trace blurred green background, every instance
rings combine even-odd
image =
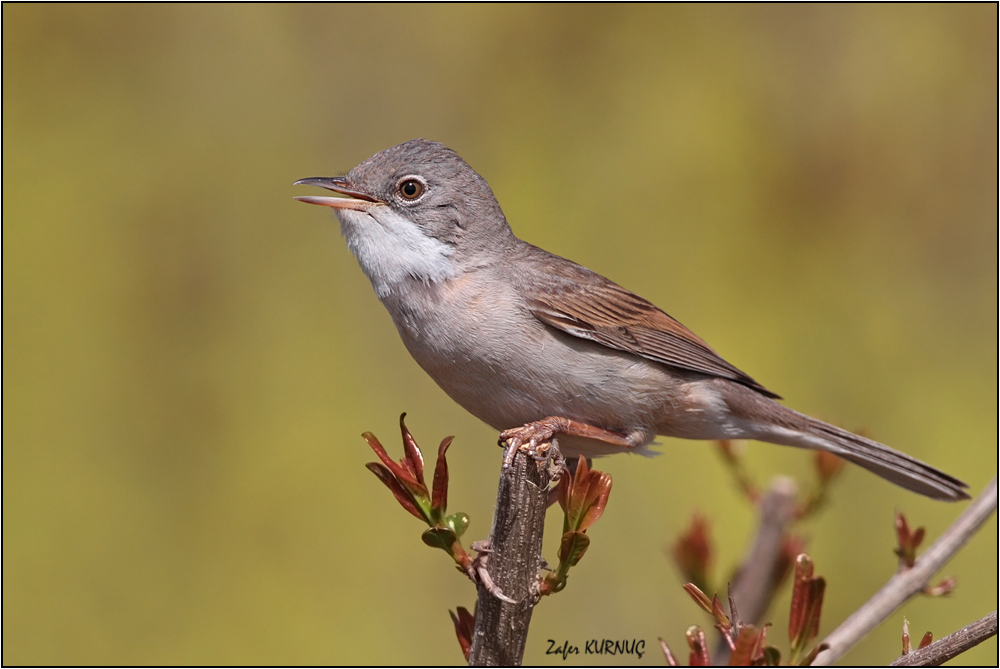
[[[397,417],[403,410],[425,451],[453,433],[451,508],[471,514],[470,541],[489,530],[500,458],[495,434],[448,399],[411,360],[326,210],[293,202],[296,178],[343,173],[376,151],[418,136],[444,141],[488,179],[519,236],[594,269],[657,303],[797,409],[868,434],[964,478],[976,494],[997,473],[997,6],[951,6],[54,6],[5,4],[3,10],[3,662],[7,664],[433,664],[462,662],[446,609],[474,605],[474,591],[441,553],[422,546],[419,525],[362,466],[375,458],[358,435],[371,429],[398,455]],[[607,514],[590,532],[594,545],[563,591],[536,609],[525,662],[559,664],[545,640],[644,639],[643,664],[662,664],[658,635],[680,651],[686,626],[708,622],[687,598],[666,550],[697,510],[709,517],[717,550],[713,578],[722,583],[752,537],[754,518],[708,444],[664,439],[663,455],[653,460],[621,456],[598,462],[616,481]],[[828,587],[822,629],[829,632],[895,571],[893,513],[898,508],[935,538],[964,507],[925,500],[851,467],[834,490],[833,505],[801,528]],[[942,636],[998,607],[996,518],[942,572],[960,580],[953,597],[912,601],[847,656],[847,663],[884,664],[899,654],[902,614],[916,630]],[[810,482],[810,458],[802,452],[752,443],[748,465],[762,483],[782,473]],[[788,590],[773,608],[774,640],[784,646]],[[996,664],[996,639],[963,656],[961,661]],[[545,552],[554,562],[559,518],[553,514]],[[573,661],[633,663],[636,657],[578,656]]]

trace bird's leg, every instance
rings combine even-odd
[[[531,452],[536,453],[539,445],[552,442],[557,434],[562,434],[596,440],[622,447],[631,448],[636,446],[628,437],[620,433],[558,416],[551,416],[537,421],[503,431],[500,435],[500,445],[506,445],[504,460],[504,469],[509,469],[513,461],[515,453],[525,445]]]
[[[489,538],[472,543],[471,548],[478,553],[470,566],[470,570],[475,576],[472,580],[477,583],[481,583],[488,592],[495,597],[500,600],[510,604],[515,604],[519,602],[506,596],[493,581],[487,569],[489,555],[492,551]]]

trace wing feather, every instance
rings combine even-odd
[[[572,263],[575,276],[565,277],[568,281],[554,281],[543,294],[536,292],[528,297],[529,310],[540,321],[567,334],[670,366],[736,381],[772,398],[780,397],[765,388],[748,375],[726,361],[700,338],[677,321],[651,303],[599,275]]]

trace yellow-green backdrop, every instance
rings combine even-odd
[[[516,233],[531,242],[587,265],[660,305],[796,408],[869,434],[961,477],[977,492],[997,473],[997,10],[994,4],[954,6],[54,6],[6,4],[3,11],[3,655],[4,664],[458,663],[462,660],[446,610],[474,604],[473,590],[441,553],[422,546],[419,525],[362,465],[374,458],[359,434],[371,429],[398,454],[397,417],[403,410],[425,449],[453,433],[451,507],[471,514],[471,540],[488,532],[500,458],[495,433],[452,403],[410,359],[326,210],[294,203],[296,178],[342,173],[376,151],[418,136],[450,145],[490,181]],[[609,506],[565,592],[541,602],[534,616],[525,662],[558,664],[546,640],[644,639],[643,664],[661,664],[658,635],[681,651],[686,626],[709,623],[684,594],[665,550],[697,510],[710,518],[717,551],[714,580],[722,583],[753,533],[753,518],[708,444],[667,440],[656,460],[620,456],[599,463],[616,481]],[[894,573],[892,514],[899,508],[935,538],[965,506],[931,502],[850,467],[824,513],[800,528],[828,588],[822,630],[829,631]],[[997,530],[993,520],[942,573],[959,578],[952,597],[913,600],[856,648],[845,661],[883,664],[898,655],[903,614],[917,634],[943,635],[997,608]],[[810,481],[807,454],[753,443],[746,458],[761,483],[782,472]],[[773,640],[783,646],[788,591],[772,610]],[[995,639],[962,660],[995,664]],[[632,663],[636,657],[578,656],[573,661]],[[545,551],[554,561],[556,530],[551,529]]]

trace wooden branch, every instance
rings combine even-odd
[[[797,497],[797,486],[791,478],[778,477],[773,480],[770,489],[759,504],[760,520],[758,530],[747,555],[737,572],[731,585],[730,596],[738,612],[730,611],[732,617],[738,616],[741,623],[758,625],[763,618],[779,584],[773,579],[780,556],[787,527],[795,520]],[[712,656],[715,666],[728,665],[730,647],[723,638],[717,646]]]
[[[482,583],[478,587],[478,600],[475,626],[469,660],[470,666],[519,666],[522,659],[533,608],[537,600],[537,577],[542,560],[541,553],[544,523],[551,477],[548,461],[538,462],[532,455],[518,449],[510,469],[501,472],[486,567],[490,579],[500,591],[515,603],[503,602]]]
[[[827,666],[836,661],[908,599],[922,591],[927,585],[930,579],[968,540],[997,509],[997,481],[995,477],[984,491],[916,562],[912,568],[900,570],[867,602],[849,617],[824,640],[829,647],[815,658],[811,666]]]
[[[732,587],[741,622],[755,625],[761,622],[776,589],[774,574],[780,556],[786,529],[795,517],[797,498],[797,489],[794,481],[785,477],[778,477],[773,482],[770,490],[760,503],[760,525],[751,549],[736,575]]]
[[[921,649],[911,652],[896,659],[890,666],[904,666],[908,667],[929,666],[939,666],[945,662],[974,647],[980,643],[993,636],[997,635],[998,625],[997,610],[985,617]]]

